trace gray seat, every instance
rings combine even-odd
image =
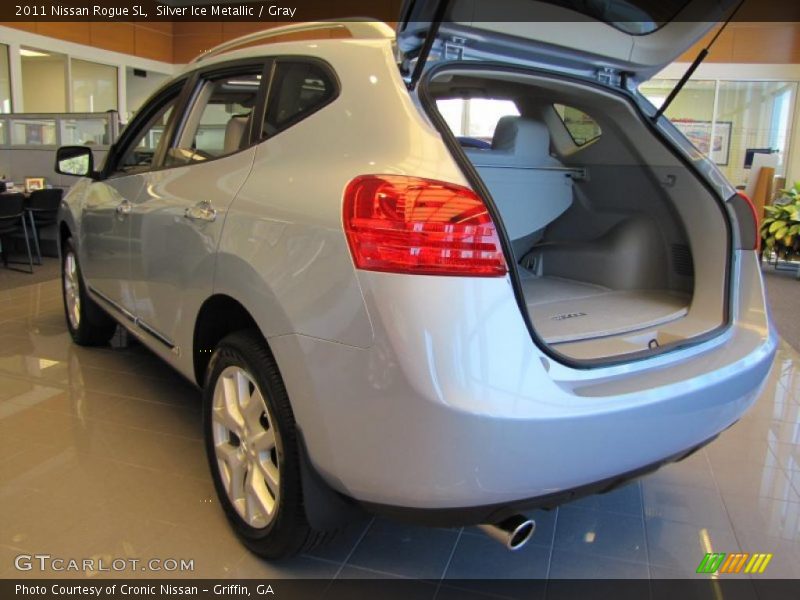
[[[550,136],[545,124],[536,120],[507,115],[499,120],[494,133],[491,149],[465,149],[466,154],[475,166],[492,195],[502,216],[505,227],[512,241],[527,237],[541,231],[570,207],[573,199],[571,178],[561,163],[550,155]]]
[[[244,136],[245,136],[249,125],[249,120],[250,114],[233,115],[226,125],[224,137],[223,154],[226,155],[237,151],[241,148]]]

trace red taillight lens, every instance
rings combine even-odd
[[[356,267],[365,270],[414,274],[481,276],[504,276],[507,268],[495,226],[483,201],[470,189],[457,185],[421,178],[392,175],[367,175],[355,178],[347,186],[344,197],[344,228]]]

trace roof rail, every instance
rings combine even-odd
[[[290,34],[322,30],[346,29],[354,39],[393,39],[395,35],[394,31],[385,23],[380,21],[363,19],[342,19],[308,22],[288,25],[267,29],[249,34],[224,42],[197,56],[189,63],[195,63],[250,43]]]

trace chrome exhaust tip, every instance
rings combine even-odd
[[[514,515],[497,524],[481,524],[477,526],[491,538],[503,544],[508,550],[513,551],[521,549],[531,538],[535,530],[535,521],[522,515]]]

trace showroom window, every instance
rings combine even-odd
[[[251,116],[256,105],[262,79],[260,67],[247,72],[207,81],[203,83],[196,95],[196,100],[186,119],[186,124],[175,147],[169,150],[166,164],[177,165],[204,161],[233,153],[248,145],[250,137]]]
[[[56,119],[40,118],[29,118],[24,120],[11,120],[11,145],[53,146],[57,144],[56,133]]]
[[[6,114],[12,111],[10,78],[9,63],[8,46],[4,44],[0,44],[0,113]]]
[[[519,110],[514,102],[507,99],[485,98],[473,98],[467,99],[455,98],[437,100],[437,107],[448,126],[455,136],[475,138],[487,143],[491,143],[497,123],[502,116],[519,116]]]
[[[59,119],[60,123],[60,143],[63,145],[110,145],[111,141],[108,129],[108,120],[102,116],[97,117],[63,118]]]
[[[64,55],[33,48],[23,47],[20,51],[24,113],[61,113],[67,111],[67,87],[66,83],[67,59]]]
[[[114,110],[118,109],[117,88],[118,69],[115,67],[77,59],[71,59],[71,69],[72,111],[77,112],[104,112],[108,110]]]
[[[314,63],[282,61],[276,65],[271,84],[263,133],[267,137],[274,135],[314,113],[336,97],[337,91],[334,80],[324,68]]]
[[[747,182],[754,153],[775,153],[777,161],[776,175],[785,175],[794,108],[797,94],[797,83],[781,81],[724,81],[699,80],[688,82],[669,107],[665,114],[701,152],[710,155],[731,183],[742,186]],[[648,82],[639,89],[658,108],[678,81],[663,79]]]

